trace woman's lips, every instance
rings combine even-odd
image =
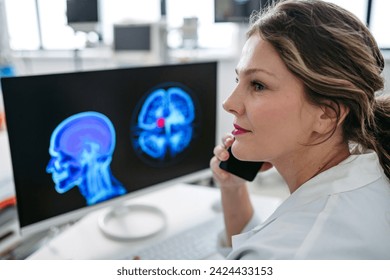
[[[250,131],[243,128],[238,125],[234,124],[234,128],[235,128],[232,132],[232,133],[234,136],[243,134],[249,132],[250,132]]]

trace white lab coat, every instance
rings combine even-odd
[[[246,232],[233,237],[233,251],[228,255],[228,259],[390,259],[390,183],[379,164],[377,155],[370,150],[367,154],[353,155],[338,165],[322,173],[305,183],[297,190],[263,223],[253,228],[257,218],[252,218],[246,228]]]

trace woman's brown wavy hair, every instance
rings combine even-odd
[[[359,19],[350,12],[334,4],[318,0],[289,0],[278,2],[265,10],[252,15],[248,37],[257,32],[265,40],[272,44],[290,71],[298,77],[305,85],[307,98],[312,104],[329,107],[339,118],[340,106],[344,106],[350,110],[343,124],[343,135],[346,142],[359,144],[363,149],[372,149],[377,153],[381,164],[387,177],[390,178],[390,98],[385,96],[380,97],[376,94],[384,88],[384,81],[381,73],[384,67],[384,60],[376,42],[369,30]]]

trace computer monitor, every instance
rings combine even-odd
[[[68,25],[72,27],[74,30],[88,32],[97,31],[99,19],[99,13],[98,0],[66,0],[66,11],[67,21]]]
[[[195,63],[141,67],[5,78],[1,79],[12,162],[19,220],[22,234],[37,232],[77,219],[91,211],[104,206],[120,205],[130,197],[178,182],[185,182],[210,176],[209,163],[216,140],[216,98],[217,62],[200,62]]]
[[[159,23],[160,22],[150,23],[133,22],[131,23],[125,23],[115,24],[113,27],[113,39],[112,48],[114,51],[114,58],[123,63],[145,63],[150,64],[163,63],[167,61],[167,41],[166,27],[163,22]]]
[[[114,27],[114,39],[113,46],[115,51],[143,51],[147,52],[151,51],[152,47],[152,37],[151,39],[152,33],[152,24],[115,24]]]
[[[248,23],[249,18],[253,11],[258,11],[265,8],[273,0],[214,0],[215,22],[223,22],[244,23]]]

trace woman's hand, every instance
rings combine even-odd
[[[231,135],[226,135],[222,140],[222,144],[217,145],[214,149],[214,157],[210,161],[210,167],[213,173],[214,179],[221,188],[232,188],[241,186],[245,185],[245,180],[226,171],[220,168],[219,165],[221,161],[226,161],[230,156],[227,150],[234,142],[234,137]]]
[[[235,139],[232,135],[226,135],[222,140],[222,144],[218,145],[214,148],[214,156],[210,162],[210,167],[213,173],[213,176],[218,185],[222,188],[228,188],[241,186],[245,185],[245,180],[226,171],[220,168],[219,165],[221,161],[226,161],[230,156],[227,150],[233,143]],[[265,171],[272,168],[272,164],[265,161],[259,171]]]
[[[219,165],[221,161],[226,161],[230,156],[227,150],[233,143],[235,140],[232,135],[227,135],[222,140],[222,144],[218,145],[214,148],[214,156],[210,161],[210,167],[213,173],[213,177],[221,190],[221,199],[224,216],[225,225],[227,240],[227,245],[231,247],[231,237],[241,232],[252,216],[254,211],[251,202],[248,189],[245,180],[226,171],[220,168]],[[265,162],[264,163],[259,171],[264,171],[271,168],[272,164]]]

